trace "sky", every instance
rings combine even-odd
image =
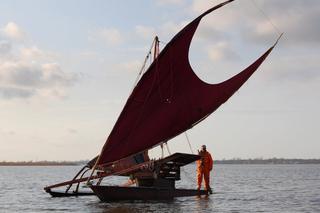
[[[76,160],[91,159],[99,153],[125,103],[155,35],[159,36],[162,48],[185,25],[207,9],[221,2],[216,0],[157,0],[151,1],[143,0],[135,1],[113,0],[74,0],[60,1],[38,0],[21,1],[17,0],[2,0],[0,6],[0,161]],[[285,33],[276,48],[258,70],[239,91],[207,119],[187,132],[194,153],[203,143],[216,159],[245,158],[320,158],[319,110],[320,106],[320,2],[316,0],[238,0],[206,16],[201,22],[193,38],[189,54],[190,63],[197,75],[204,81],[210,83],[220,83],[239,72],[251,63],[273,44],[281,32]],[[171,152],[191,152],[184,133],[167,143]],[[155,149],[151,153],[156,156],[161,150]]]

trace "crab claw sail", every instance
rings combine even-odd
[[[160,143],[168,140],[191,128],[217,109],[221,105],[225,102],[239,89],[258,68],[272,50],[274,46],[269,49],[259,58],[247,68],[233,77],[219,84],[207,84],[200,80],[195,74],[190,66],[188,56],[190,44],[198,25],[203,17],[213,11],[233,1],[234,0],[230,0],[215,6],[199,16],[180,31],[166,46],[157,58],[142,77],[134,89],[127,101],[102,150],[97,165],[103,166],[104,165],[150,148]]]

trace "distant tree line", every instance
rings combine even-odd
[[[24,161],[10,162],[4,161],[0,162],[0,166],[70,166],[83,165],[87,163],[89,161],[85,161],[81,160],[82,161]]]

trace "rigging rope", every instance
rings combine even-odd
[[[165,158],[164,157],[163,143],[160,144],[161,150],[161,159]]]
[[[265,18],[271,25],[277,34],[279,35],[283,34],[281,32],[272,21],[269,17],[257,4],[254,0],[251,0],[252,3],[256,8]]]
[[[187,140],[188,144],[192,154],[194,154],[190,141],[188,135],[186,131],[184,132],[185,134],[185,136]]]
[[[181,167],[181,170],[184,174],[187,179],[192,182],[196,182],[195,181],[194,177],[191,177],[189,173],[185,171],[185,169]],[[191,153],[194,154],[190,141],[186,130],[184,133],[190,149]]]
[[[141,75],[144,73],[148,59],[150,59],[150,65],[151,63],[151,57],[152,51],[151,53],[153,46],[154,48],[155,41],[156,43],[156,38],[155,38],[152,43],[142,65],[136,78],[132,89],[133,92],[133,90],[137,84],[139,80]]]
[[[169,43],[162,41],[158,40],[160,44],[168,45],[167,44]]]
[[[169,147],[167,143],[168,142],[163,143],[166,145],[167,151],[170,156],[171,154],[171,153],[169,149]]]

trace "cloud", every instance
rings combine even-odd
[[[56,97],[60,98],[66,96],[66,88],[72,85],[77,79],[77,75],[63,71],[54,54],[39,48],[33,44],[26,44],[26,42],[22,41],[24,34],[17,24],[10,22],[2,30],[6,35],[12,39],[11,41],[4,40],[0,42],[0,97],[7,99],[18,98],[23,99],[37,96],[40,97]]]
[[[35,64],[31,64],[20,61],[12,61],[8,62],[4,62],[0,63],[0,92],[3,97],[8,99],[11,98],[27,98],[38,95],[39,96],[64,97],[65,95],[64,88],[69,86],[73,84],[76,79],[76,75],[68,73],[63,72],[60,66],[56,63]]]
[[[116,66],[116,70],[117,69],[129,72],[133,72],[137,73],[140,69],[142,65],[142,64],[141,60],[133,60],[125,62],[119,64],[119,65]]]
[[[144,39],[148,39],[153,38],[156,34],[155,29],[152,27],[150,27],[139,25],[135,27],[135,31],[137,35]]]
[[[25,33],[22,30],[17,24],[13,22],[10,22],[1,30],[3,34],[7,37],[11,39],[17,40],[21,40],[25,37]]]
[[[267,70],[272,70],[268,77],[273,81],[278,81],[283,82],[287,81],[294,82],[304,82],[308,84],[313,81],[318,83],[320,79],[320,75],[319,71],[320,67],[319,62],[320,53],[312,55],[305,54],[307,55],[301,55],[297,54],[293,55],[288,55],[270,64],[265,65],[269,69]]]
[[[191,10],[197,13],[201,13],[208,9],[212,7],[216,4],[216,2],[204,0],[193,0],[191,6]]]
[[[161,40],[167,40],[171,38],[187,24],[189,23],[187,21],[183,21],[178,23],[172,21],[168,21],[162,24],[157,27],[152,27],[148,26],[138,25],[135,27],[135,33],[140,37],[144,39],[149,41],[157,35],[159,36]]]
[[[47,51],[44,51],[40,49],[36,46],[32,46],[30,47],[22,47],[20,50],[20,55],[23,60],[50,60],[56,56],[54,54]]]
[[[11,50],[12,46],[10,42],[5,40],[1,40],[3,41],[0,41],[0,55],[4,55],[9,53]]]
[[[67,131],[69,134],[77,134],[78,132],[78,130],[73,128],[68,128]]]
[[[185,26],[190,22],[188,21],[182,21],[178,23],[172,22],[173,21],[170,21],[166,22],[160,26],[159,30],[159,34],[163,35],[163,38],[165,35],[172,34],[173,34],[172,36],[176,34],[178,32]]]
[[[320,6],[317,1],[310,0],[307,4],[302,1],[293,1],[283,0],[280,4],[273,2],[263,1],[261,7],[268,9],[269,15],[269,19],[273,21],[278,29],[285,33],[285,43],[294,44],[319,44],[320,40],[320,15],[319,17],[320,10]],[[251,33],[249,38],[255,39],[255,41],[262,42],[269,38],[273,35],[275,30],[269,20],[265,20],[264,22],[257,24],[253,27],[253,33]]]
[[[118,29],[114,28],[100,28],[102,29],[95,30],[89,33],[89,41],[95,41],[102,42],[108,45],[118,45],[122,43],[123,43],[124,39],[121,32]]]
[[[4,87],[0,86],[0,94],[3,98],[7,99],[18,98],[29,98],[35,94],[35,93],[36,92],[31,89],[20,88],[10,87]]]
[[[37,83],[40,82],[41,75],[41,71],[37,67],[21,62],[7,62],[7,61],[0,64],[0,81],[2,84],[26,86],[31,86],[33,85],[38,86]]]
[[[171,5],[180,5],[184,3],[186,1],[182,0],[157,0],[157,4],[162,6]]]
[[[168,41],[189,22],[185,21],[183,21],[178,23],[172,22],[174,21],[167,21],[155,28],[153,27],[148,26],[140,25],[135,26],[135,34],[144,39],[148,39],[148,41],[156,36],[156,35],[159,36],[160,40],[163,41]]]
[[[309,0],[308,3],[298,0],[283,0],[280,2],[276,0],[263,0],[259,1],[236,1],[218,10],[204,18],[197,32],[199,36],[211,37],[216,38],[216,36],[230,37],[230,34],[234,33],[240,39],[246,42],[249,41],[253,41],[259,44],[265,44],[271,41],[273,41],[279,32],[276,31],[284,32],[285,36],[281,41],[287,44],[308,44],[306,45],[320,44],[320,15],[320,5],[317,0]],[[216,4],[216,2],[201,0],[193,0],[193,1],[189,10],[195,14],[199,14]]]
[[[253,26],[252,22],[255,22],[255,20],[248,11],[249,11],[247,1],[240,1],[231,3],[215,11],[203,18],[196,32],[196,34],[200,39],[207,40],[210,38],[210,40],[228,40],[233,39],[234,33],[237,37],[244,38],[243,32],[247,32],[248,26]],[[217,4],[217,2],[204,0],[194,0],[191,5],[190,10],[191,13],[198,15],[209,9]],[[247,18],[244,16],[248,16]]]
[[[0,129],[0,133],[6,135],[16,135],[17,133],[13,130],[4,129]]]
[[[208,55],[210,59],[214,61],[227,60],[232,60],[238,59],[240,58],[238,54],[232,50],[232,49],[228,43],[226,42],[220,42],[215,45],[208,48]]]

